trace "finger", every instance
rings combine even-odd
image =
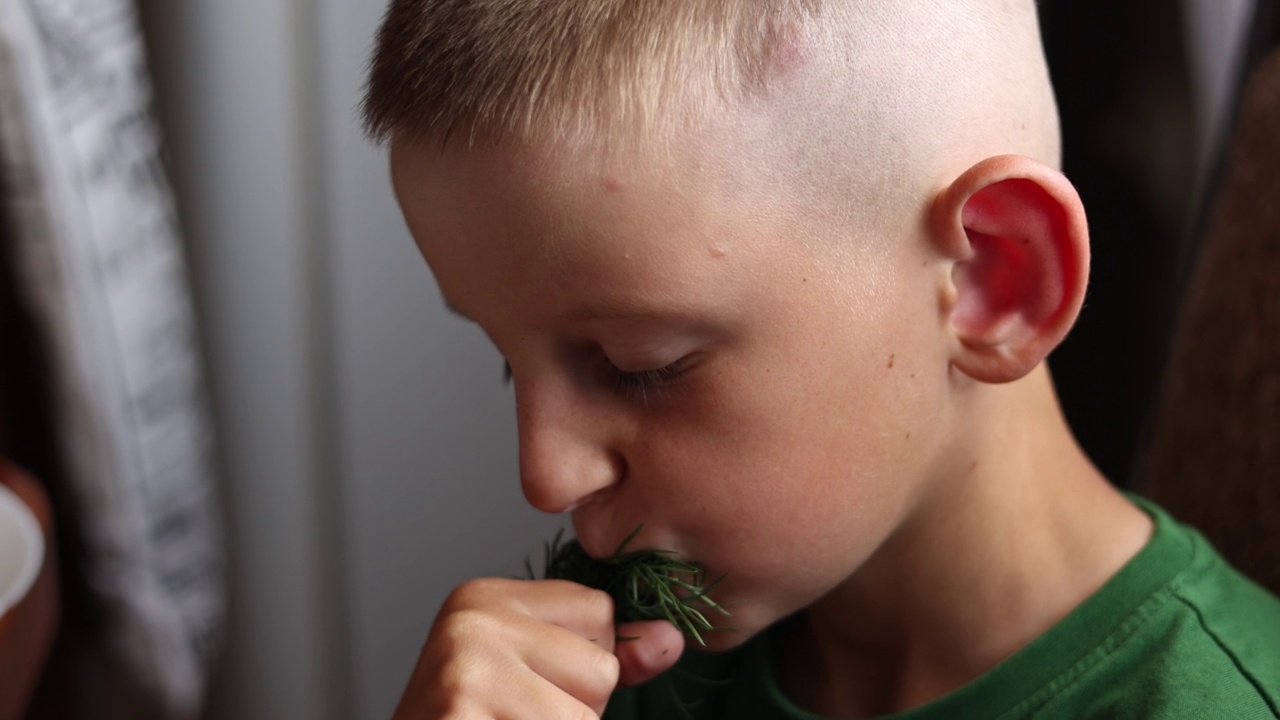
[[[530,586],[513,595],[525,613],[541,621],[564,628],[599,645],[607,651],[612,651],[614,638],[614,602],[608,594],[573,582],[561,580],[544,580],[540,581],[513,581]]]
[[[529,668],[567,694],[578,700],[598,714],[602,714],[609,698],[617,687],[620,673],[619,659],[612,652],[591,641],[563,628],[555,627],[536,644],[528,648],[524,661]]]
[[[480,578],[465,582],[451,593],[440,613],[442,617],[455,612],[478,609],[503,610],[509,613],[531,617],[545,623],[566,628],[583,637],[597,641],[611,641],[613,633],[613,601],[606,593],[564,580],[539,580],[535,581],[493,578]]]
[[[675,626],[665,620],[628,623],[618,627],[618,637],[635,639],[620,640],[614,649],[619,661],[619,687],[627,687],[644,683],[672,667],[679,659],[685,647],[685,637]]]
[[[549,718],[560,720],[599,720],[604,711],[604,702],[597,707],[588,704],[568,694],[545,678],[529,672],[525,685],[530,689],[526,692],[517,694],[508,694],[503,701],[503,705],[494,714],[497,720],[545,720]]]
[[[429,683],[411,683],[402,697],[394,713],[393,720],[435,720],[439,718],[491,718],[495,720],[545,720],[549,718],[568,720],[598,720],[603,713],[603,704],[596,708],[569,694],[528,667],[522,666],[507,673],[493,667],[484,668],[487,672],[459,679],[446,698],[432,692]]]
[[[498,618],[479,611],[466,611],[433,628],[433,638],[424,648],[395,713],[394,720],[435,720],[439,718],[473,718],[527,720],[548,718],[597,719],[617,683],[616,658],[574,632],[517,613]],[[460,645],[460,635],[471,636]]]

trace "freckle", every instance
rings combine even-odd
[[[978,461],[974,461],[971,466],[969,470],[971,473],[977,469],[979,464],[979,462]]]
[[[922,262],[922,267],[926,267],[928,266],[928,262],[927,260]]]
[[[669,647],[668,649],[664,649],[662,653],[664,655],[668,655],[669,653]]]
[[[917,374],[916,373],[912,373],[910,376],[911,379],[915,379],[917,376]]]
[[[887,367],[890,369],[894,368],[896,361],[896,354],[892,354],[888,362]]]
[[[912,436],[912,433],[908,432],[907,434],[906,432],[905,438],[906,440],[910,440]]]

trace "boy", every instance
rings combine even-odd
[[[393,183],[408,224],[450,307],[481,325],[508,361],[516,395],[522,489],[533,506],[570,514],[580,543],[601,557],[643,523],[631,548],[664,548],[706,565],[733,625],[706,635],[709,654],[688,653],[671,689],[648,681],[678,662],[685,639],[662,621],[614,627],[608,596],[564,581],[477,580],[457,588],[440,611],[396,716],[400,718],[674,718],[684,699],[704,718],[1027,717],[1276,718],[1280,695],[1280,604],[1231,570],[1193,533],[1148,504],[1122,496],[1088,463],[1063,422],[1043,359],[1072,326],[1085,292],[1089,250],[1083,208],[1059,171],[1057,123],[1032,0],[394,0],[380,34],[364,109],[372,135],[389,141]]]

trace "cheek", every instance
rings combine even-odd
[[[877,463],[875,440],[856,436],[860,429],[849,422],[843,410],[862,401],[856,397],[829,408],[811,400],[825,395],[806,391],[808,385],[801,373],[788,380],[776,374],[768,387],[757,378],[709,389],[670,408],[641,432],[630,461],[644,504],[690,547],[702,547],[728,559],[748,556],[761,573],[810,547],[843,541],[839,537],[865,504],[867,481]]]

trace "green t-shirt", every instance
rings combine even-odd
[[[888,718],[895,720],[943,720],[1035,718],[1039,720],[1097,718],[1243,720],[1280,718],[1280,601],[1232,569],[1197,532],[1178,523],[1146,500],[1133,499],[1156,520],[1153,537],[1144,549],[1096,593],[1045,634],[978,679],[929,704]],[[768,630],[736,650],[716,655],[687,652],[674,671],[644,686],[615,693],[604,720],[682,720],[671,694],[698,704],[691,717],[701,720],[822,720],[792,704],[780,691],[773,665],[775,633]],[[684,673],[727,682],[715,688],[688,678]]]

